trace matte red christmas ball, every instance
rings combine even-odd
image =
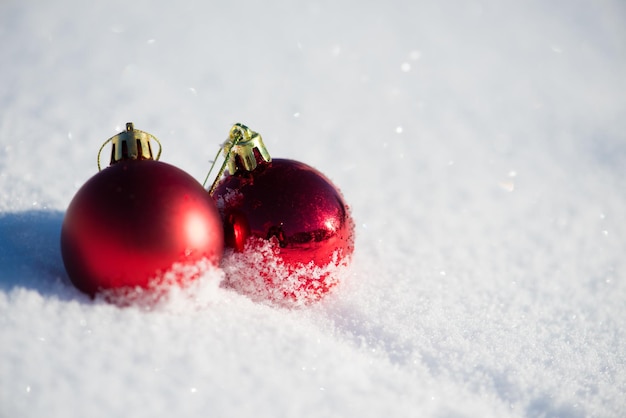
[[[126,288],[148,288],[165,273],[176,267],[195,265],[201,262],[216,266],[220,263],[223,250],[223,229],[217,208],[202,186],[192,177],[181,169],[154,159],[149,141],[155,137],[136,129],[129,122],[126,131],[110,139],[113,144],[110,166],[97,173],[80,188],[67,209],[61,230],[61,253],[68,275],[74,285],[83,292],[92,295],[102,290]],[[176,282],[191,278],[181,274],[175,277]]]
[[[337,284],[342,273],[341,268],[348,265],[354,248],[354,225],[348,208],[338,188],[324,175],[309,165],[289,159],[271,159],[264,146],[260,135],[241,124],[236,124],[231,131],[230,139],[225,146],[228,156],[225,165],[229,167],[226,175],[213,186],[211,192],[218,205],[224,224],[225,245],[233,250],[224,262],[227,283],[257,300],[265,299],[290,305],[306,303],[320,299]]]

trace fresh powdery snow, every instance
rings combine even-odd
[[[623,0],[437,1],[152,1],[4,0],[0,8],[0,417],[624,417],[626,412],[626,8]],[[317,303],[287,308],[227,284],[227,275],[245,274],[246,266],[231,257],[186,287],[170,287],[123,304],[83,295],[69,282],[60,256],[59,235],[65,211],[79,187],[97,172],[96,154],[101,144],[130,122],[161,139],[164,160],[203,181],[212,158],[235,121],[260,132],[272,157],[297,159],[319,169],[341,189],[356,223],[355,255],[335,291]]]

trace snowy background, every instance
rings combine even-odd
[[[4,0],[0,6],[0,417],[145,417],[164,416],[347,417],[414,416],[429,417],[617,417],[626,415],[626,5],[621,1],[353,1],[267,2],[111,1],[101,2]],[[82,296],[68,281],[59,253],[59,230],[66,208],[79,187],[96,172],[96,150],[130,120],[163,142],[163,161],[179,166],[202,182],[210,161],[233,122],[242,122],[261,133],[272,156],[302,160],[322,171],[341,187],[357,224],[356,252],[348,278],[334,294],[317,305],[293,310],[264,305],[220,286],[221,272],[207,273],[191,292],[180,292],[152,310],[140,306],[122,308]]]

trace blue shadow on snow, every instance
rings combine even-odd
[[[20,287],[36,290],[42,294],[62,296],[63,290],[72,287],[65,272],[60,252],[60,232],[64,214],[58,211],[29,210],[28,211],[0,214],[0,290],[7,291]]]

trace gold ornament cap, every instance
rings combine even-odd
[[[102,145],[98,154],[98,169],[101,170],[100,161],[100,156],[103,149],[110,141],[112,144],[110,166],[120,161],[129,159],[136,160],[141,160],[148,159],[153,160],[158,160],[161,154],[161,145],[158,139],[149,133],[139,130],[134,129],[134,125],[131,121],[126,124],[126,130],[110,138]],[[159,146],[158,152],[155,158],[152,150],[150,140],[154,140]]]
[[[229,138],[224,149],[224,156],[227,161],[227,167],[230,174],[233,174],[240,169],[247,171],[253,171],[257,166],[257,157],[255,154],[255,149],[263,161],[271,162],[271,157],[264,144],[261,135],[242,124],[236,123],[231,129],[229,133]]]
[[[257,168],[258,162],[271,162],[271,157],[264,144],[261,135],[240,123],[235,123],[229,131],[229,138],[222,145],[218,151],[215,158],[212,163],[203,184],[205,186],[220,154],[223,154],[224,161],[219,170],[216,177],[208,191],[212,195],[226,168],[231,175],[242,169],[246,171],[252,171]]]

